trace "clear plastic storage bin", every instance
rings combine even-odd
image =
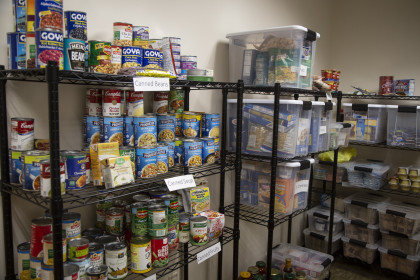
[[[330,255],[306,248],[295,245],[289,244],[281,244],[272,250],[272,267],[280,270],[285,263],[285,258],[291,258],[293,266],[295,266],[297,270],[301,270],[305,272],[307,276],[307,279],[316,280],[320,280],[325,278],[329,274],[330,266],[334,259],[334,257]]]
[[[303,101],[302,111],[301,111],[299,120],[297,140],[296,151],[296,156],[305,156],[308,154],[310,135],[311,124],[312,110],[312,103],[309,101]]]
[[[330,150],[336,149],[340,147],[347,147],[349,143],[350,135],[350,133],[352,129],[352,124],[346,123],[336,122],[332,122],[330,125],[329,136],[330,134],[329,146]]]
[[[312,101],[312,108],[311,127],[310,131],[309,152],[311,153],[315,153],[329,150],[329,138],[330,124],[332,120],[332,110],[336,103],[328,102]]]
[[[284,87],[290,87],[312,89],[313,66],[315,58],[316,39],[320,37],[320,35],[301,26],[294,25],[281,27],[228,34],[226,36],[229,40],[229,71],[230,81],[235,82],[242,79],[246,85],[272,85],[279,82]]]
[[[401,202],[394,202],[378,207],[379,217],[379,226],[381,230],[391,231],[409,236],[415,235],[420,232],[420,206],[409,203]]]
[[[378,190],[385,185],[388,179],[390,165],[384,163],[379,161],[366,160],[364,161],[352,162],[346,165],[347,171],[347,181],[344,185],[348,186],[366,188],[374,190]]]
[[[378,249],[379,245],[378,243],[374,244],[370,244],[363,242],[357,241],[344,236],[341,239],[343,243],[343,254],[345,257],[358,259],[368,264],[372,264],[375,260],[378,254]]]
[[[352,130],[350,136],[350,140],[363,142],[370,143],[380,143],[386,141],[386,136],[387,116],[386,105],[372,104],[357,104],[343,103],[344,122],[349,123],[353,125]]]
[[[372,193],[356,193],[344,199],[345,211],[345,215],[347,219],[361,221],[365,223],[371,224],[375,224],[375,225],[379,223],[378,208],[391,200],[391,199],[380,194]]]
[[[417,141],[417,131],[420,124],[417,122],[420,108],[420,106],[393,105],[388,105],[387,108],[388,112],[387,131],[387,145],[394,146],[416,147]]]
[[[307,210],[309,226],[311,230],[323,233],[328,233],[329,229],[330,222],[330,209],[319,206]],[[344,215],[338,211],[334,211],[333,230],[333,235],[343,231],[343,222],[342,222]]]
[[[313,169],[313,178],[319,180],[332,181],[333,175],[333,167],[334,163],[333,162],[323,161],[319,161],[314,164]],[[338,164],[337,170],[336,181],[337,183],[341,183],[343,178],[344,177],[346,173],[346,169],[344,164]]]
[[[305,228],[307,229],[304,229],[303,233],[305,237],[305,247],[318,251],[325,253],[327,253],[328,247],[328,233],[320,233],[315,231],[311,231],[309,228]],[[332,254],[333,254],[341,248],[341,237],[343,236],[343,232],[341,232],[334,235],[333,234],[332,241]]]
[[[405,236],[405,235],[393,232],[381,230],[382,242],[381,246],[387,249],[400,251],[405,254],[410,255],[420,255],[420,234],[417,234],[410,237]]]
[[[410,277],[414,277],[416,274],[420,259],[420,255],[413,256],[404,254],[399,251],[389,250],[382,247],[378,247],[379,253],[380,251],[381,268],[390,270],[407,275]]]
[[[367,243],[372,244],[376,243],[380,238],[379,226],[377,224],[375,225],[368,224],[357,220],[350,220],[345,218],[343,219],[345,231],[345,236],[351,239],[352,239]]]

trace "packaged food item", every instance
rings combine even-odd
[[[364,242],[371,244],[373,244],[377,242],[380,238],[379,227],[378,225],[373,225],[362,222],[358,220],[349,220],[345,218],[343,219],[345,230],[345,236],[349,238]]]
[[[358,161],[356,162],[351,162],[345,165],[347,172],[347,183],[344,185],[366,188],[376,190],[380,189],[387,181],[390,165],[382,162],[374,161]]]
[[[168,102],[168,106],[169,106],[168,112],[173,113],[181,113],[183,112],[184,104],[184,91],[182,90],[173,90],[169,92]]]
[[[127,97],[127,116],[134,117],[139,117],[144,115],[144,107],[143,96],[143,92],[130,91],[126,91]]]
[[[67,38],[83,40],[83,41],[87,41],[87,16],[85,12],[77,11],[65,11],[64,14],[65,30],[64,28],[65,34]]]
[[[86,154],[80,151],[63,151],[60,153],[63,158],[65,162],[66,178],[66,190],[79,190],[85,188],[86,184]]]
[[[146,273],[152,269],[152,254],[151,241],[148,236],[143,236],[141,237],[136,237],[131,240],[131,245],[130,249],[131,255],[131,271],[135,273]]]
[[[157,117],[157,129],[158,141],[173,141],[175,138],[175,127],[176,121],[175,116],[174,114],[170,114],[164,113],[166,114],[158,114]]]
[[[379,226],[381,230],[391,231],[409,236],[414,235],[420,232],[420,228],[419,224],[420,220],[420,206],[414,204],[402,202],[396,201],[382,205],[378,208],[379,216]]]
[[[8,69],[25,69],[26,67],[26,33],[11,32],[7,34],[7,42],[8,64]]]
[[[104,262],[104,248],[103,244],[101,244],[94,242],[90,242],[89,244],[89,248],[90,262],[92,266],[103,266]]]
[[[101,165],[102,160],[112,157],[119,157],[119,148],[118,150],[119,144],[116,142],[112,142],[110,143],[101,143],[90,145],[90,152],[92,171],[93,182],[95,186],[102,186],[103,180],[103,168],[102,163]]]
[[[320,233],[315,231],[311,231],[309,228],[305,228],[307,229],[304,229],[303,233],[305,237],[305,247],[318,251],[325,253],[327,253],[328,249],[328,233]],[[338,251],[342,247],[341,238],[345,235],[341,232],[334,235],[333,234],[332,243],[332,252],[333,254]]]
[[[81,214],[74,212],[67,212],[63,214],[62,220],[63,236],[64,234],[67,240],[68,241],[74,238],[80,238],[81,236]]]
[[[124,243],[118,242],[114,242],[106,245],[105,248],[106,259],[106,264],[108,267],[108,279],[123,279],[127,276],[128,272],[127,257],[127,247]]]
[[[168,92],[154,92],[153,109],[153,111],[154,113],[163,114],[168,112]]]
[[[77,39],[64,38],[64,53],[63,51],[64,57],[64,70],[76,71],[83,72],[85,71],[85,41]]]
[[[156,145],[157,141],[157,118],[154,116],[149,116],[145,115],[147,116],[135,117],[134,118],[134,128],[135,137],[134,139],[136,148],[137,146],[152,145]]]
[[[28,32],[27,31],[25,40],[26,50],[26,69],[36,68],[36,50],[35,33],[33,32]]]
[[[208,241],[210,241],[220,237],[222,235],[225,223],[225,218],[224,214],[212,210],[206,211],[197,214],[201,216],[207,217],[208,237]]]
[[[307,211],[308,215],[309,227],[312,230],[319,232],[324,232],[328,233],[329,229],[330,221],[330,209],[318,206],[311,209]],[[334,213],[333,230],[334,235],[335,234],[343,231],[343,214],[336,210]]]
[[[123,138],[123,144],[126,146],[134,146],[134,119],[133,117],[125,116],[124,119]]]
[[[62,31],[63,29],[63,1],[59,0],[60,1],[42,0],[35,0],[35,21],[34,30],[41,28],[49,28],[56,29]]]
[[[101,164],[103,167],[103,176],[106,189],[116,188],[116,187],[132,183],[134,182],[132,164],[130,156],[120,156],[118,157],[113,157],[105,159]]]
[[[154,205],[149,205],[148,210],[148,230],[149,236],[154,237],[166,237],[168,233],[168,208],[166,205],[162,204],[156,204]]]
[[[410,277],[415,277],[416,273],[420,260],[420,256],[418,255],[413,256],[404,254],[399,251],[390,250],[382,247],[377,248],[380,252],[381,268],[390,270],[407,275]]]
[[[379,223],[378,207],[390,201],[390,198],[384,196],[380,194],[372,193],[356,193],[344,199],[345,209],[345,214],[348,219],[353,220],[358,220],[365,223],[375,225]]]
[[[147,178],[154,177],[158,174],[157,159],[157,147],[154,145],[143,145],[136,148],[136,178]]]
[[[109,234],[116,235],[116,236],[122,233],[123,232],[124,220],[124,211],[121,209],[116,207],[112,207],[106,210],[106,232]]]
[[[181,55],[180,59],[181,63],[181,69],[196,69],[197,67],[197,56],[185,55]]]
[[[111,42],[92,40],[88,41],[89,51],[89,71],[93,73],[101,73],[110,74],[115,73],[111,64]]]
[[[167,265],[168,263],[169,248],[168,245],[168,239],[165,235],[164,237],[152,237],[151,239],[152,255],[152,266],[155,268],[163,267]]]
[[[18,151],[25,151],[32,150],[34,146],[34,119],[30,118],[11,118],[11,149]]]
[[[49,153],[46,151],[39,151],[33,150],[35,151],[30,151],[23,153],[21,157],[22,166],[22,186],[24,190],[33,191],[40,191],[41,172],[41,168],[40,161],[44,160],[49,158]]]
[[[157,145],[157,160],[158,174],[163,174],[168,172],[169,167],[169,163],[168,158],[169,150],[168,145],[164,143],[161,143]]]
[[[178,250],[179,246],[179,229],[178,224],[174,224],[176,225],[169,226],[168,229],[168,245],[169,251],[171,251]]]
[[[190,218],[190,241],[192,245],[201,246],[207,244],[208,240],[208,228],[207,230],[208,224],[207,226],[208,221],[207,217],[203,216],[195,216]]]
[[[14,31],[17,32],[25,32],[27,31],[26,24],[26,2],[25,0],[21,1],[15,0],[13,2],[13,7],[14,27]]]
[[[345,257],[354,258],[358,259],[368,264],[372,264],[375,260],[378,255],[378,250],[379,244],[370,244],[356,240],[343,236],[341,239],[343,242],[343,253]]]
[[[184,163],[183,161],[184,166],[188,166],[192,167],[197,166],[201,166],[203,162],[202,158],[202,154],[203,146],[202,141],[199,139],[184,139],[183,142],[183,155]]]
[[[201,114],[196,113],[192,112],[188,112],[184,111],[182,117],[183,125],[182,129],[183,133],[183,136],[187,138],[191,138],[200,137],[201,129]]]
[[[45,159],[40,161],[41,169],[40,176],[41,174],[40,185],[40,190],[41,196],[46,197],[50,197],[52,196],[51,185],[51,172],[50,161],[49,159]],[[60,161],[60,175],[61,195],[65,194],[66,193],[65,172],[65,163],[64,161]]]
[[[63,48],[63,36],[62,32],[56,29],[44,28],[46,29],[36,29],[35,33],[36,47],[36,68],[46,68],[48,61],[56,61],[60,71],[64,69]]]
[[[216,153],[215,142],[215,138],[206,137],[202,137],[204,138],[201,138],[202,144],[202,159],[204,164],[210,164],[215,162],[216,160]]]
[[[144,49],[143,59],[142,62],[142,66],[147,68],[156,69],[163,69],[163,57],[162,53],[158,50],[150,49]]]
[[[85,124],[86,130],[86,136],[85,143],[89,145],[92,144],[96,144],[100,142],[101,140],[101,118],[96,116],[86,116]]]
[[[18,278],[23,280],[26,279],[30,279],[30,242],[25,242],[23,243],[22,243],[17,246],[18,260]]]
[[[190,194],[191,212],[193,214],[199,213],[201,212],[210,210],[210,192],[208,187],[197,187],[190,190]]]
[[[148,48],[149,46],[149,27],[145,26],[133,26],[133,43],[132,41],[133,46],[138,46],[143,48],[144,49]]]
[[[141,201],[143,202],[138,202],[131,204],[131,230],[133,237],[140,236],[146,236],[148,233],[148,203],[145,201]],[[148,202],[149,198],[147,198]]]
[[[79,279],[79,268],[76,264],[68,263],[64,263],[63,266],[63,272],[64,280],[68,280]]]
[[[143,54],[143,49],[139,47],[128,46],[124,46],[123,48],[122,46],[122,59],[121,63],[122,63],[121,67],[123,68],[138,67],[142,67],[143,65],[143,60],[142,62]]]
[[[205,114],[205,120],[203,120],[203,124],[202,135],[205,137],[209,137],[214,138],[219,137],[220,123],[220,114]]]
[[[48,234],[52,233],[52,220],[51,218],[47,218],[41,217],[42,218],[37,218],[32,220],[31,225],[31,233],[30,250],[30,254],[31,258],[41,258],[42,256],[43,250],[43,246],[42,241],[44,236]]]
[[[132,45],[133,33],[133,25],[129,23],[118,22],[114,22],[113,26],[114,34],[114,39],[113,43],[114,45],[123,46],[130,46]]]
[[[405,79],[403,80],[395,80],[394,83],[394,90],[395,94],[402,96],[414,96],[415,86],[415,79]]]
[[[42,279],[41,277],[42,269],[41,265],[42,261],[42,258],[36,258],[31,256],[30,259],[30,271],[31,279]]]
[[[184,148],[183,141],[185,141],[181,138],[175,138],[175,142],[174,157],[175,164],[180,165],[184,164],[183,163],[184,153]]]
[[[89,240],[85,238],[75,238],[70,240],[69,240],[68,244],[69,256],[68,256],[70,261],[80,261],[86,259],[89,255]]]
[[[99,265],[95,266],[93,265],[88,268],[86,272],[87,276],[88,276],[88,280],[107,280],[108,270],[107,266],[102,264],[103,265]]]

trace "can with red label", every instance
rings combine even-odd
[[[37,258],[43,257],[42,256],[43,250],[43,246],[42,241],[44,236],[48,234],[52,233],[52,220],[51,218],[41,217],[42,218],[37,218],[32,220],[31,227],[31,237],[30,256]]]
[[[68,259],[71,261],[81,261],[85,259],[89,256],[89,240],[86,238],[74,238],[76,239],[71,239],[68,243],[68,254],[69,252]]]
[[[103,111],[103,116],[106,117],[116,117],[121,116],[121,90],[115,89],[107,89],[103,91],[102,105]]]
[[[86,114],[90,116],[102,116],[102,90],[100,89],[88,89],[86,93],[86,104],[87,112]]]
[[[79,278],[79,266],[75,264],[68,263],[64,263],[63,266],[63,272],[64,280],[78,280]]]
[[[379,90],[378,94],[381,95],[391,94],[393,91],[393,85],[394,81],[393,80],[393,76],[380,76]]]
[[[166,236],[162,237],[152,237],[151,239],[152,255],[152,266],[156,268],[157,267],[163,267],[167,265],[168,263],[168,257],[169,251],[168,242],[168,238],[169,237]]]
[[[153,113],[164,114],[162,113],[167,113],[168,109],[168,92],[155,92],[154,95],[153,109]]]
[[[136,117],[144,115],[143,91],[126,91],[127,97],[126,95],[127,106],[127,110],[126,115],[132,117]]]
[[[11,150],[26,151],[34,149],[34,119],[30,118],[11,118]]]
[[[40,186],[41,196],[46,197],[50,197],[52,196],[51,187],[51,176],[50,159],[40,160],[41,170],[40,177]],[[65,163],[62,159],[60,162],[60,179],[61,191],[61,195],[65,194]]]
[[[112,70],[114,74],[118,74],[119,70],[121,69],[122,61],[122,46],[112,45],[111,48],[111,64]]]

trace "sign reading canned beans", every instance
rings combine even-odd
[[[184,112],[182,116],[183,122],[183,129],[182,127],[184,137],[191,138],[198,137],[200,136],[201,124],[201,115],[199,114],[194,113],[190,112]]]
[[[161,141],[173,141],[175,138],[175,125],[176,121],[175,116],[174,114],[158,114],[157,117],[157,124],[158,140]]]
[[[203,137],[205,138],[201,138],[202,142],[202,158],[205,164],[206,163],[213,163],[216,161],[215,148],[215,139],[213,138],[207,137]]]
[[[142,178],[155,177],[157,174],[157,147],[154,145],[148,145],[144,146],[139,146],[136,150],[136,166],[137,178]]]
[[[124,243],[118,242],[114,242],[106,245],[105,248],[105,255],[106,264],[108,267],[108,280],[115,279],[123,279],[127,276],[128,272],[127,259],[127,247]]]
[[[87,115],[91,116],[102,116],[102,93],[101,89],[88,89],[86,95],[86,101],[88,109]]]
[[[174,153],[175,151],[175,142],[173,141],[163,141],[164,143],[168,145],[168,164],[169,168],[174,167],[175,163]]]
[[[149,235],[153,237],[159,237],[166,236],[168,233],[168,207],[163,204],[156,204],[154,205],[150,205],[148,208],[148,227]]]
[[[163,55],[159,50],[149,49],[144,49],[144,53],[143,57],[142,64],[143,67],[152,68],[162,69],[163,65]]]
[[[90,261],[92,266],[98,266],[103,265],[104,261],[104,246],[101,244],[94,242],[90,242],[89,245],[89,249]]]
[[[135,91],[126,91],[127,95],[127,116],[129,116],[138,117],[144,115],[144,107],[143,96],[143,92]]]
[[[121,69],[122,59],[122,46],[112,45],[111,48],[111,62],[112,70],[114,74],[118,74],[119,70]]]
[[[68,212],[63,214],[62,223],[62,228],[68,241],[71,239],[76,238],[80,238],[81,236],[81,214],[73,212]]]
[[[91,144],[95,144],[100,142],[101,138],[101,119],[100,117],[92,116],[87,116],[86,119],[86,126],[85,124],[86,130],[86,139],[85,143],[90,145]]]
[[[114,39],[113,43],[114,45],[125,46],[132,46],[133,28],[132,24],[120,22],[114,22],[113,26],[114,34]]]
[[[23,161],[23,166],[22,185],[24,190],[32,190],[39,191],[41,183],[41,175],[40,177],[41,170],[41,166],[40,161],[47,159],[49,159],[49,153],[46,151],[30,151],[24,153],[21,158]]]
[[[114,72],[111,65],[111,44],[110,42],[91,40],[93,41],[89,41],[89,71],[96,73],[104,73],[109,74]]]
[[[51,176],[50,159],[40,160],[41,171],[40,172],[41,179],[40,180],[40,190],[41,196],[46,197],[50,197],[52,196],[51,185]],[[64,161],[60,161],[60,179],[61,191],[61,195],[65,194],[66,187],[65,180],[65,165]]]
[[[102,120],[102,132],[103,142],[107,143],[116,142],[121,146],[123,145],[124,122],[124,121],[123,117],[103,117]]]
[[[21,33],[13,32],[11,33],[7,33],[7,40],[8,62],[8,68],[11,69],[25,69],[26,67],[26,44],[25,46],[26,37],[25,33]]]
[[[157,117],[143,116],[141,117],[134,117],[134,122],[135,142],[135,146],[151,145],[155,145],[157,142],[157,136],[156,138],[157,130]]]
[[[56,61],[60,70],[63,70],[63,36],[62,32],[54,29],[38,29],[35,31],[36,47],[36,68],[45,68],[49,60],[50,61]]]
[[[124,212],[122,209],[115,207],[111,207],[113,208],[108,209],[106,213],[106,229],[107,233],[112,234],[119,234],[123,232],[124,218]]]
[[[124,46],[122,49],[122,68],[137,67],[142,66],[143,49],[139,47],[128,46]]]
[[[34,29],[43,28],[50,28],[57,29],[61,31],[63,30],[63,0],[36,0],[35,3],[35,24]]]
[[[85,71],[85,42],[82,40],[66,38],[64,38],[64,70],[78,71],[82,72]]]
[[[155,113],[161,114],[166,113],[167,113],[168,109],[168,92],[154,92],[153,111]]]
[[[168,245],[169,251],[177,250],[179,247],[179,233],[178,224],[174,224],[176,225],[169,226],[168,231]]]
[[[36,66],[35,62],[36,58],[36,52],[35,33],[33,32],[29,32],[27,33],[26,34],[26,68],[28,69],[37,67]]]
[[[202,164],[202,141],[198,139],[186,139],[183,141],[184,151],[184,156],[183,154],[184,162],[184,166],[201,166]]]
[[[80,261],[86,259],[89,255],[89,240],[85,238],[77,238],[69,240],[68,244],[69,256],[68,255],[69,260],[74,261]]]
[[[203,124],[203,128],[202,132],[203,137],[213,137],[211,138],[219,137],[220,119],[220,115],[218,114],[206,114],[205,118],[205,122]]]
[[[51,218],[47,218],[41,217],[43,218],[37,218],[32,220],[31,227],[31,236],[30,253],[31,257],[38,258],[42,257],[43,247],[42,240],[45,235],[52,233],[52,220]]]
[[[157,145],[157,160],[158,174],[163,174],[168,172],[168,164],[169,166],[168,159],[168,145],[164,143],[162,143]]]
[[[154,268],[163,267],[167,265],[168,263],[168,256],[169,252],[168,243],[168,239],[165,235],[165,237],[152,237],[151,239],[152,253],[152,265]]]
[[[133,117],[124,116],[124,130],[123,141],[124,145],[129,146],[134,146],[134,121]]]
[[[116,117],[121,116],[121,90],[115,89],[107,89],[103,91],[102,105],[103,111],[103,116],[106,117]]]
[[[65,161],[66,179],[66,190],[76,190],[83,189],[86,184],[86,156],[84,152],[78,151],[62,151],[61,154]]]
[[[144,49],[148,48],[149,46],[149,27],[145,26],[134,26],[133,29],[133,43],[132,41],[133,46],[138,46],[143,48]]]
[[[64,13],[65,31],[65,35],[67,38],[78,39],[85,41],[87,41],[87,17],[85,12],[73,11],[66,11]]]
[[[200,246],[203,245],[207,244],[208,239],[207,232],[207,218],[205,217],[200,216],[190,217],[190,240],[191,244]]]
[[[30,118],[11,118],[11,149],[14,150],[23,151],[32,150],[34,146],[34,119]]]
[[[136,237],[131,240],[131,271],[135,273],[145,273],[151,270],[152,266],[152,253],[151,242],[150,238],[146,236]]]

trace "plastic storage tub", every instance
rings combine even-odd
[[[371,224],[375,224],[375,225],[379,223],[378,207],[390,201],[390,198],[384,196],[379,194],[373,193],[356,193],[344,199],[345,211],[345,215],[347,219],[361,221],[365,223]]]
[[[410,277],[414,277],[416,274],[420,259],[419,255],[415,256],[409,255],[404,254],[399,251],[390,250],[380,247],[378,249],[380,253],[381,264],[381,268],[390,270],[407,275]]]
[[[313,169],[313,178],[319,180],[332,181],[333,175],[333,162],[323,161],[319,161],[314,164]],[[336,179],[336,183],[341,183],[343,178],[344,177],[346,173],[346,169],[343,164],[338,164]]]
[[[415,235],[420,232],[420,206],[409,203],[401,202],[394,202],[378,207],[379,217],[379,226],[381,230],[391,231],[409,236]]]
[[[372,264],[375,260],[377,256],[379,244],[369,244],[355,240],[349,238],[344,236],[341,239],[343,243],[343,254],[345,257],[358,259],[368,264]]]
[[[330,209],[318,206],[307,211],[308,216],[309,228],[313,231],[324,233],[328,233],[329,228],[330,214]],[[333,235],[343,231],[343,222],[342,222],[344,215],[337,211],[334,211]]]
[[[384,162],[365,160],[367,161],[352,162],[346,165],[347,171],[347,183],[344,185],[356,187],[366,188],[374,190],[378,190],[386,184],[388,177],[389,173],[390,165],[383,163]]]
[[[328,247],[328,233],[324,233],[322,234],[318,232],[314,231],[312,231],[308,228],[304,229],[303,233],[305,237],[305,247],[318,251],[325,253],[327,253]],[[333,234],[332,241],[332,254],[333,254],[341,248],[341,237],[343,236],[343,232],[341,232],[334,235]]]
[[[382,242],[381,246],[387,249],[400,251],[405,254],[410,255],[420,255],[420,234],[417,234],[410,237],[397,233],[381,230]]]
[[[312,107],[312,102],[308,101],[303,101],[302,111],[301,111],[299,120],[297,140],[296,151],[296,156],[306,156],[308,153],[309,148],[310,132],[311,127]]]
[[[285,258],[291,258],[293,266],[295,266],[297,270],[301,270],[305,272],[307,276],[307,279],[324,279],[329,273],[330,265],[334,260],[333,256],[313,250],[295,245],[289,244],[281,244],[272,250],[272,260],[273,268],[276,268],[280,270],[285,263]]]
[[[312,108],[311,127],[310,131],[309,152],[311,153],[315,153],[329,150],[329,135],[330,125],[332,118],[332,110],[336,103],[328,102],[312,101]]]
[[[387,131],[387,145],[394,146],[416,147],[417,139],[417,131],[420,123],[417,123],[420,107],[420,106],[393,105],[388,105],[387,108],[388,112]]]
[[[367,243],[372,244],[376,243],[380,238],[379,226],[378,225],[374,225],[368,224],[360,221],[354,220],[350,220],[345,218],[343,219],[345,231],[345,236],[351,239],[352,239]]]
[[[386,105],[372,104],[357,104],[343,103],[344,122],[354,124],[350,136],[350,140],[351,140],[369,143],[380,143],[386,141],[386,136],[387,116]]]
[[[294,25],[289,26],[235,33],[231,33],[226,36],[229,40],[229,70],[230,81],[235,82],[242,79],[245,85],[272,85],[279,82],[284,87],[290,87],[312,89],[313,66],[315,58],[316,39],[320,37],[320,35],[301,26]]]
[[[331,150],[336,149],[340,147],[347,147],[349,143],[350,135],[353,125],[348,123],[334,122],[333,121],[330,125],[329,136],[330,134],[329,147]]]

